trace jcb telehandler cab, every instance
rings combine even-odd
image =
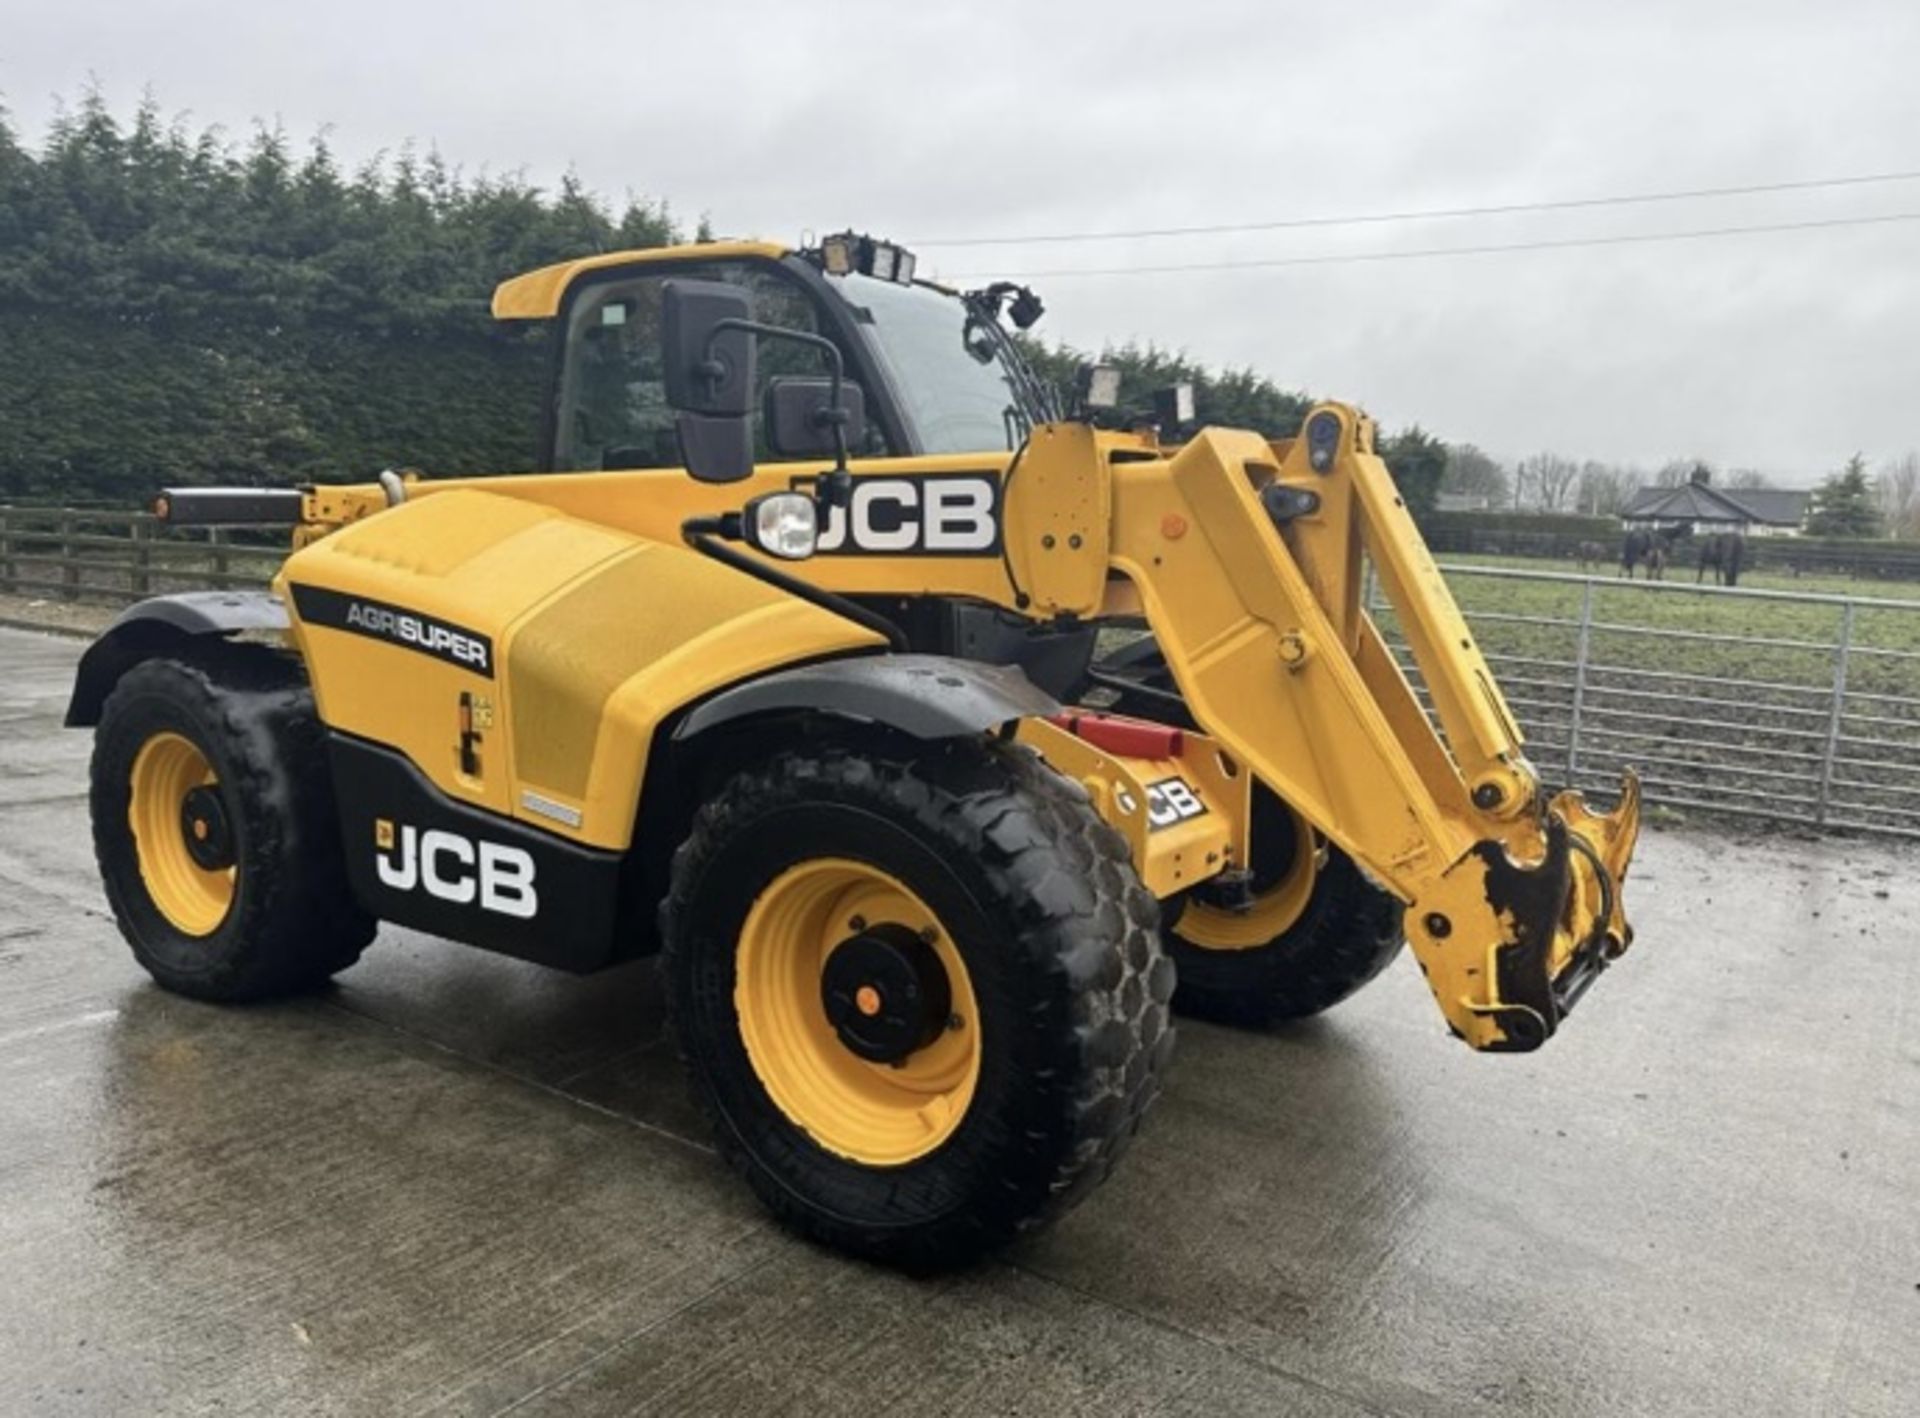
[[[804,1233],[874,1257],[927,1266],[966,1257],[1056,1215],[1108,1172],[1155,1096],[1170,1048],[1169,1005],[1255,1025],[1324,1010],[1374,976],[1409,939],[1449,1028],[1476,1050],[1534,1049],[1631,937],[1620,894],[1639,819],[1632,777],[1609,815],[1542,788],[1500,693],[1354,409],[1323,404],[1281,442],[1226,428],[1124,427],[1040,386],[999,318],[1030,324],[1039,302],[1012,287],[962,294],[913,279],[911,256],[883,243],[841,236],[808,251],[736,242],[594,256],[508,280],[493,296],[498,318],[553,321],[558,345],[540,473],[441,480],[391,472],[366,485],[167,493],[161,507],[176,522],[286,522],[295,545],[270,593],[166,596],[131,608],[84,656],[68,722],[97,727],[91,813],[107,894],[138,959],[164,987],[210,999],[241,1000],[316,985],[354,962],[382,919],[582,973],[660,951],[683,1051],[723,1148],[777,1216]],[[1363,560],[1398,614],[1428,698],[1424,707],[1361,605]]]

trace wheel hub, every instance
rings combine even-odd
[[[843,941],[829,953],[820,977],[823,1006],[840,1042],[857,1056],[875,1063],[899,1064],[945,1032],[952,1009],[951,986],[935,949],[911,928],[894,922],[872,926]]]
[[[1321,862],[1311,827],[1275,795],[1260,789],[1254,797],[1251,822],[1252,858],[1243,874],[1227,874],[1193,889],[1172,926],[1175,934],[1188,945],[1208,950],[1240,950],[1267,946],[1296,924],[1311,901]]]
[[[136,848],[141,882],[155,910],[175,930],[186,936],[205,937],[215,932],[231,910],[237,893],[236,833],[211,762],[199,745],[176,731],[156,731],[142,743],[129,769],[127,823]]]
[[[867,862],[830,856],[806,859],[785,869],[759,891],[739,929],[732,1003],[747,1058],[765,1092],[784,1117],[826,1150],[870,1168],[903,1166],[928,1155],[950,1139],[970,1113],[983,1057],[982,1014],[954,934],[912,889],[890,873]]]
[[[223,870],[236,865],[231,829],[222,799],[215,789],[206,785],[192,787],[184,796],[181,803],[181,828],[187,853],[197,867],[210,871]]]

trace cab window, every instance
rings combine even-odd
[[[661,347],[661,285],[670,278],[719,280],[749,288],[758,321],[819,334],[820,315],[806,291],[776,268],[757,262],[683,264],[591,284],[572,301],[565,321],[566,350],[556,402],[554,470],[566,471],[680,466],[674,415],[666,402]],[[763,339],[758,342],[753,425],[757,460],[771,460],[761,413],[768,381],[784,375],[818,375],[825,372],[819,353],[782,341]],[[869,429],[869,445],[854,452],[882,456],[888,451],[877,429]]]

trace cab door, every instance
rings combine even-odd
[[[560,352],[551,399],[545,447],[548,471],[577,472],[676,468],[681,465],[673,412],[667,405],[662,350],[662,286],[669,278],[715,280],[747,288],[760,321],[834,339],[852,382],[860,386],[868,414],[862,443],[849,451],[860,458],[892,458],[912,451],[879,377],[868,367],[861,344],[843,329],[844,312],[831,310],[782,264],[758,257],[723,261],[652,261],[583,279],[570,294],[559,316]],[[822,374],[821,356],[803,347],[768,339],[759,344],[753,417],[756,463],[782,461],[768,442],[763,411],[768,384],[784,376]]]

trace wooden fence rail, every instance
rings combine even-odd
[[[193,589],[266,586],[288,550],[285,531],[217,527],[176,528],[144,512],[58,507],[0,506],[0,593],[70,601],[124,605],[154,594]]]

